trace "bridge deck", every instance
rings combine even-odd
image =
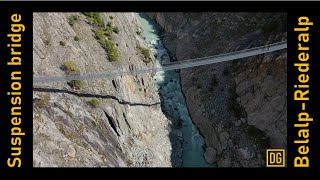
[[[187,60],[168,63],[161,67],[147,68],[134,71],[137,74],[151,73],[152,72],[163,71],[179,69],[187,68],[211,64],[239,59],[267,53],[276,51],[287,48],[287,41],[282,41],[284,42],[279,42],[272,44],[267,45],[248,49],[212,56]],[[76,80],[93,79],[98,78],[113,77],[125,75],[132,73],[129,71],[122,71],[114,70],[106,73],[92,74],[74,75],[55,77],[33,77],[33,84],[44,82],[54,82],[65,81]]]

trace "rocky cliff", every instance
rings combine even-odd
[[[206,144],[205,159],[211,163],[217,163],[218,167],[258,167],[265,166],[265,152],[267,147],[278,148],[286,148],[287,125],[286,76],[286,50],[280,51],[234,61],[180,70],[182,87],[192,119],[205,139]],[[166,31],[164,41],[173,58],[179,61],[191,58],[202,57],[234,51],[281,41],[286,39],[286,14],[282,13],[148,13],[148,15],[156,20]]]
[[[169,138],[169,122],[161,111],[160,102],[151,74],[137,74],[135,70],[145,67],[151,67],[154,62],[153,56],[150,61],[140,50],[146,47],[145,41],[138,33],[141,29],[132,13],[35,13],[33,20],[34,76],[59,77],[74,74],[84,74],[101,73],[113,70],[119,70],[131,72],[127,75],[90,80],[79,80],[64,82],[34,84],[33,104],[34,108],[34,129],[33,154],[35,167],[59,167],[72,166],[81,167],[85,166],[91,167],[162,166],[171,166],[171,146]]]

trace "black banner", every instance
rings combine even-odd
[[[17,173],[30,171],[32,167],[32,13],[17,9],[10,11],[7,9],[1,8],[0,19],[1,19],[0,34],[0,74],[0,97],[2,106],[0,109],[1,118],[0,123],[1,140],[0,151],[0,163],[1,174],[10,173]]]
[[[249,2],[183,2],[183,5],[179,6],[182,2],[49,2],[0,2],[0,100],[1,104],[0,113],[0,174],[8,174],[12,175],[25,174],[52,173],[59,176],[61,169],[33,168],[33,115],[32,89],[33,65],[33,23],[33,12],[77,12],[104,11],[123,12],[142,11],[203,12],[211,11],[226,12],[241,12],[245,11],[254,12],[287,12],[288,31],[287,42],[287,70],[288,74],[287,89],[287,105],[288,143],[286,155],[286,168],[250,168],[182,169],[167,169],[168,174],[164,173],[164,169],[137,170],[133,169],[64,169],[64,173],[76,174],[91,171],[88,175],[113,173],[125,177],[130,177],[130,174],[158,174],[162,176],[178,177],[185,176],[197,178],[213,178],[213,174],[220,174],[224,176],[234,176],[234,172],[250,176],[268,175],[273,176],[308,174],[312,172],[316,174],[320,167],[320,151],[319,146],[320,140],[319,113],[320,101],[319,94],[320,62],[320,20],[319,9],[314,2],[261,2],[254,6]],[[123,174],[122,171],[129,171]]]
[[[319,44],[320,40],[319,27],[319,15],[317,15],[313,12],[306,9],[301,9],[300,11],[288,12],[288,167],[291,169],[303,169],[310,168],[315,170],[320,168],[319,157],[319,121],[319,111],[317,110],[319,106],[319,88],[318,84],[319,70]]]

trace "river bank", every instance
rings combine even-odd
[[[162,101],[162,111],[172,122],[171,132],[170,136],[172,136],[171,140],[172,146],[172,162],[173,166],[190,167],[206,167],[210,166],[205,160],[203,155],[204,153],[204,141],[197,128],[192,122],[186,104],[184,95],[181,90],[180,73],[177,71],[161,71],[156,73],[154,79]],[[137,14],[137,18],[140,22],[143,28],[143,35],[148,43],[152,51],[156,53],[156,66],[161,68],[161,64],[170,61],[170,57],[160,38],[161,27],[158,25],[146,15],[140,13]]]

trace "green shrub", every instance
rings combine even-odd
[[[70,16],[68,18],[68,23],[71,25],[69,26],[73,26],[78,19],[79,18],[75,15]]]
[[[111,40],[107,40],[104,35],[111,36],[113,31],[112,24],[111,22],[108,22],[108,25],[103,29],[100,27],[96,27],[94,30],[95,35],[96,39],[100,42],[101,46],[105,49],[108,54],[108,57],[109,61],[115,61],[119,58],[120,54],[116,46]],[[99,19],[101,18],[99,13],[82,13],[85,15],[89,17],[90,18]],[[97,25],[97,23],[93,23],[96,25]],[[117,31],[116,28],[115,31]]]
[[[61,134],[66,135],[65,131],[63,127],[60,127],[59,130]]]
[[[67,44],[63,41],[61,41],[58,43],[62,46],[65,46]]]
[[[117,26],[113,28],[113,32],[117,34],[121,31],[120,30]]]
[[[89,104],[93,107],[96,108],[100,106],[100,101],[98,99],[94,98],[90,101],[89,100]]]
[[[92,17],[94,13],[95,12],[83,12],[81,13],[88,17]]]
[[[104,30],[104,32],[107,36],[111,36],[113,31],[112,26],[107,26]]]
[[[144,60],[142,60],[146,63],[149,63],[151,61],[151,57],[150,52],[148,48],[144,48],[142,47],[138,44],[137,43],[137,47],[143,55],[144,56]]]
[[[113,42],[109,40],[105,40],[104,47],[106,50],[108,54],[109,61],[116,61],[119,57],[120,55],[118,50],[116,46]]]
[[[142,31],[136,31],[136,34],[140,36],[142,35]]]
[[[71,74],[76,72],[77,70],[76,64],[72,61],[68,60],[66,60],[63,65],[62,67],[62,71],[63,69],[67,74]]]
[[[105,39],[104,32],[103,31],[99,29],[95,29],[95,31],[94,31],[96,39],[100,41],[100,43],[103,43]]]
[[[72,88],[77,89],[81,89],[83,86],[83,81],[81,80],[72,80],[68,83],[71,87]]]
[[[93,21],[95,25],[97,25],[99,27],[104,27],[104,22],[102,18],[97,18],[99,19],[94,19],[94,21]]]
[[[110,20],[107,24],[108,27],[112,27],[112,22]]]
[[[75,36],[74,39],[74,41],[79,41],[81,39],[77,36]]]
[[[128,167],[129,167],[133,165],[133,161],[129,159],[130,160],[126,160],[128,161],[126,162]]]
[[[95,121],[91,121],[92,125],[95,127],[97,127],[97,123]]]
[[[104,27],[104,21],[99,12],[84,12],[83,14],[88,17],[89,17],[90,22],[94,25],[96,25],[94,26]]]

